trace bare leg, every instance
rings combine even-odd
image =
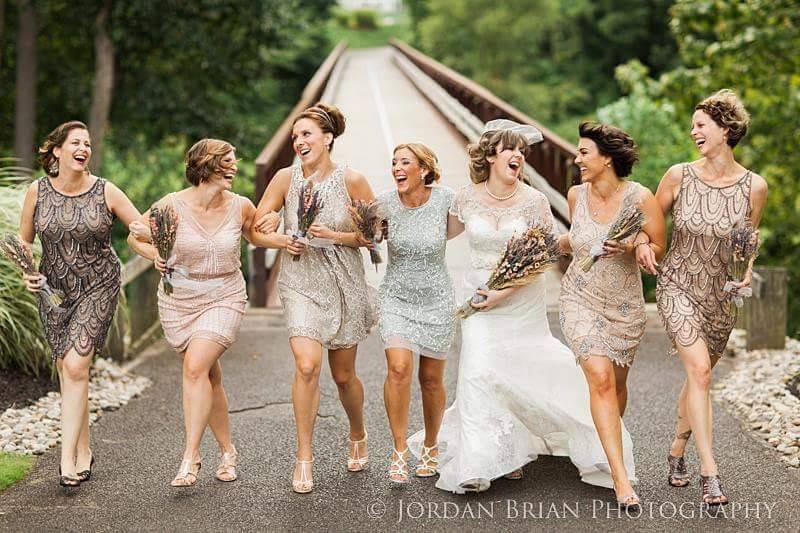
[[[210,380],[212,391],[212,405],[209,420],[209,425],[219,445],[221,453],[235,453],[231,437],[230,421],[228,411],[228,402],[222,381],[222,369],[218,360],[211,368],[210,373]]]
[[[289,341],[295,358],[295,375],[292,387],[292,398],[297,434],[297,460],[308,461],[313,460],[312,443],[314,426],[320,399],[319,380],[322,356],[322,346],[318,341],[305,337],[291,337]],[[294,481],[308,479],[308,469],[303,470],[303,465],[296,464],[294,474]]]
[[[337,386],[340,400],[348,417],[349,425],[349,440],[355,443],[349,445],[348,453],[350,458],[367,456],[366,432],[363,415],[364,395],[363,385],[356,374],[355,363],[357,351],[357,346],[328,351],[329,363],[333,379]]]
[[[410,350],[395,348],[390,348],[385,350],[387,362],[387,375],[384,385],[384,402],[392,435],[394,448],[400,451],[406,450],[410,399],[410,389],[413,370],[413,357]]]
[[[620,416],[624,416],[627,405],[628,394],[627,385],[627,378],[631,367],[618,365],[614,364],[615,383],[617,400]]]
[[[692,433],[688,419],[686,399],[687,385],[685,379],[679,396],[678,409],[678,416],[676,424],[675,436],[670,447],[670,454],[674,457],[682,457],[685,453],[685,449]],[[718,356],[711,357],[711,368],[713,369],[721,358]],[[710,395],[709,397],[709,405],[710,403]],[[709,431],[712,429],[709,426]]]
[[[186,443],[183,459],[195,463],[200,461],[200,445],[204,431],[208,424],[212,407],[212,389],[210,377],[211,370],[225,350],[223,346],[213,341],[205,339],[196,339],[191,341],[184,356],[183,371],[183,395],[184,417],[186,433]]]
[[[446,392],[443,380],[446,361],[425,357],[420,357],[419,379],[421,387],[425,433],[424,445],[430,447],[437,444],[439,431],[441,426],[446,402]],[[438,455],[438,451],[433,455]]]
[[[695,442],[701,465],[701,475],[717,475],[717,467],[712,450],[711,411],[710,407],[711,361],[705,344],[701,339],[696,342],[688,347],[678,346],[678,352],[683,363],[686,374],[686,380],[684,387],[686,391],[685,398],[686,412],[689,425],[695,438]]]
[[[610,467],[617,499],[623,499],[634,493],[625,467],[623,455],[621,421],[616,389],[614,365],[608,358],[601,356],[591,356],[580,361],[589,386],[591,413]]]
[[[62,432],[61,471],[64,476],[76,477],[77,471],[75,460],[84,424],[88,415],[88,393],[89,371],[92,361],[92,355],[81,356],[74,349],[70,349],[64,358],[56,362],[59,373],[61,393],[61,414]],[[88,427],[86,433],[86,446],[88,449]]]

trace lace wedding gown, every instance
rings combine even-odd
[[[440,474],[436,488],[463,494],[467,484],[486,490],[492,480],[521,467],[541,455],[568,456],[577,469],[583,482],[613,489],[609,466],[590,413],[588,385],[570,350],[551,335],[547,318],[544,280],[540,279],[522,288],[493,310],[477,313],[462,322],[462,341],[455,401],[445,413],[440,434]],[[547,199],[535,189],[520,186],[521,199],[509,208],[492,208],[483,204],[470,184],[458,191],[451,212],[465,224],[470,245],[471,267],[464,279],[464,293],[459,296],[459,304],[471,296],[477,286],[485,282],[511,236],[534,224],[553,227],[553,219]],[[632,482],[636,480],[630,435],[623,425],[623,441],[625,466]],[[409,448],[416,457],[420,456],[424,430],[409,438]]]

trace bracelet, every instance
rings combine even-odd
[[[640,246],[643,245],[648,245],[648,246],[652,243],[648,242],[642,242],[638,244],[637,243],[634,247],[634,250]]]

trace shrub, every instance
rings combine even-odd
[[[375,30],[379,26],[377,13],[373,10],[369,9],[357,9],[352,12],[350,24],[353,29],[366,30]]]

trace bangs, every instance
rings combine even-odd
[[[497,145],[501,144],[505,148],[519,149],[527,157],[529,147],[525,139],[521,134],[507,130],[501,130],[497,138]]]

